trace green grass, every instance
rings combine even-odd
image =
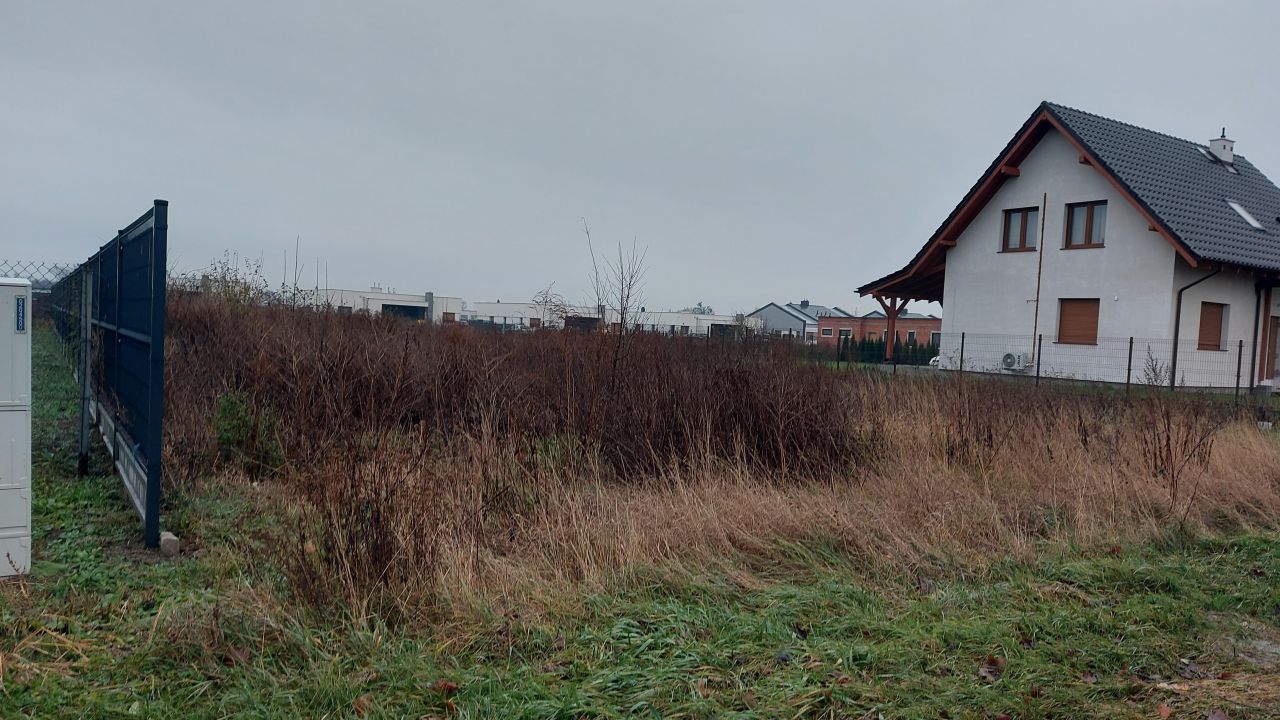
[[[25,581],[0,583],[0,717],[280,718],[309,717],[607,718],[614,717],[777,718],[1155,717],[1162,702],[1184,718],[1221,706],[1232,717],[1280,717],[1280,712],[1254,691],[1280,685],[1269,656],[1244,658],[1232,651],[1238,641],[1280,638],[1280,536],[1264,533],[1212,540],[1171,534],[1161,543],[1052,557],[1030,565],[997,561],[980,576],[872,579],[842,571],[839,558],[826,558],[804,577],[781,577],[750,591],[726,581],[654,581],[623,594],[600,594],[527,618],[494,610],[484,619],[440,627],[391,628],[294,607],[266,548],[280,533],[247,486],[218,487],[169,499],[163,525],[181,534],[189,549],[174,560],[141,549],[140,524],[102,458],[94,458],[94,477],[74,479],[76,390],[55,342],[43,327],[35,345],[35,565]],[[1180,694],[1157,686],[1194,666],[1214,678],[1202,682],[1254,692],[1224,699],[1205,691]],[[979,675],[991,656],[1004,667]]]

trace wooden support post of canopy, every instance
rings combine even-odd
[[[883,295],[875,294],[875,298],[885,312],[887,323],[887,330],[885,340],[885,362],[892,361],[896,339],[896,321],[901,313],[905,308],[908,301],[904,298],[895,298],[891,297],[886,299]]]

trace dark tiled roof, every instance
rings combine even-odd
[[[1139,199],[1194,256],[1208,260],[1264,269],[1280,269],[1280,190],[1242,155],[1234,155],[1234,174],[1224,165],[1201,152],[1203,144],[1180,139],[1068,107],[1047,102],[1043,104],[1105,167]],[[1239,203],[1265,228],[1261,231],[1253,228],[1227,204],[1228,199]]]
[[[900,314],[898,319],[918,319],[922,320],[933,319],[940,319],[933,315],[917,313],[908,311]],[[881,310],[875,310],[864,314],[860,317],[867,318],[885,318],[886,316]]]
[[[817,319],[824,316],[851,317],[848,313],[838,308],[830,308],[823,306],[810,303],[809,305],[803,306],[798,303],[788,303],[787,307],[793,311],[804,315],[813,320]]]

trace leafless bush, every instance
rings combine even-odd
[[[793,344],[757,339],[723,343],[632,332],[621,354],[611,333],[486,333],[379,318],[227,302],[224,298],[178,294],[170,302],[166,466],[172,477],[191,479],[227,463],[278,483],[292,503],[293,542],[285,549],[296,588],[309,598],[411,610],[478,586],[509,593],[534,580],[600,582],[635,565],[759,554],[798,540],[832,543],[870,561],[909,565],[940,557],[1019,553],[1050,537],[1080,542],[1141,534],[1174,520],[1194,526],[1273,522],[1280,512],[1280,448],[1224,406],[1202,397],[1111,395],[980,379],[891,376],[879,372],[835,371],[800,358]]]

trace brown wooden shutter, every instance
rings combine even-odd
[[[1198,349],[1205,350],[1222,350],[1224,312],[1226,306],[1220,303],[1202,302],[1201,307],[1198,343]]]
[[[1069,344],[1096,344],[1098,323],[1099,299],[1061,299],[1060,304],[1060,313],[1058,335],[1058,342]]]

